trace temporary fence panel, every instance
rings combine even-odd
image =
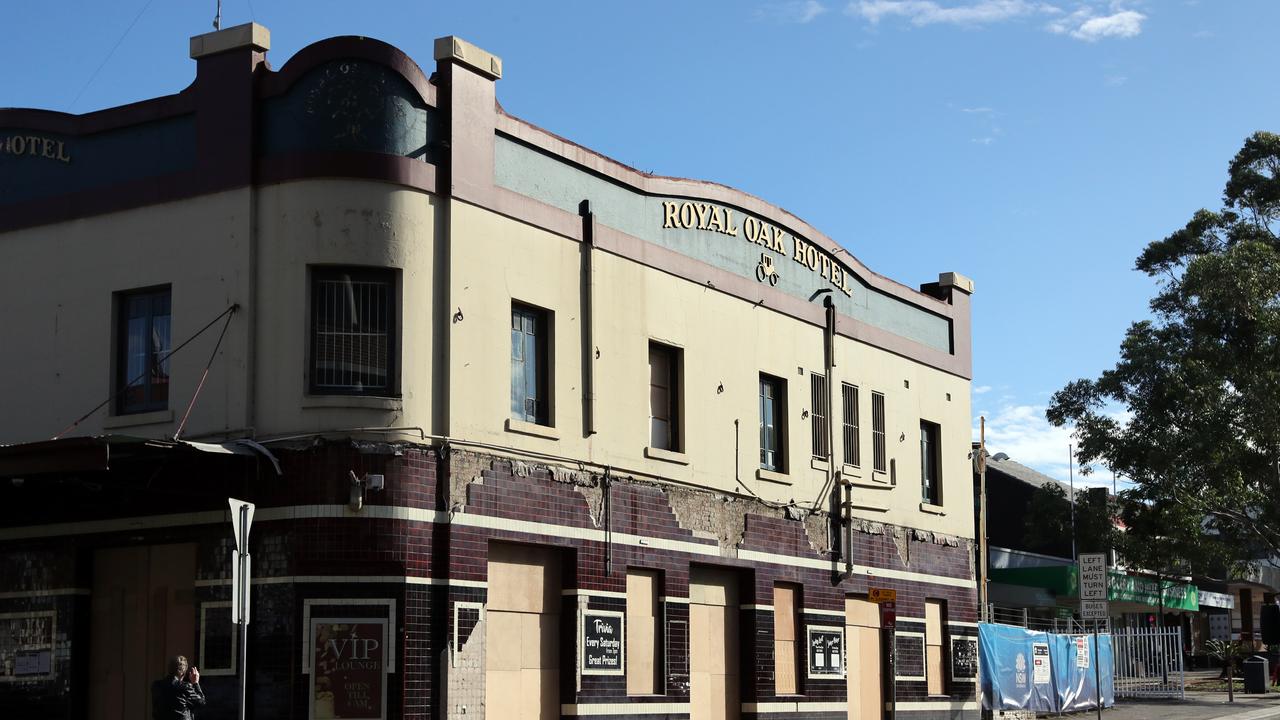
[[[1072,712],[1094,708],[1097,704],[1100,680],[1103,707],[1114,705],[1113,644],[1109,635],[1051,635],[1053,672],[1060,712]]]
[[[1181,631],[1179,627],[1165,628],[1125,628],[1116,630],[1113,636],[1115,643],[1115,691],[1118,697],[1143,698],[1184,698],[1185,688],[1185,679]]]
[[[1114,703],[1112,643],[1106,635],[1099,636],[1096,645],[1092,636],[1073,636],[1054,634],[1005,625],[983,623],[979,625],[979,663],[984,709],[996,711],[1026,710],[1044,713],[1080,710],[1095,707],[1098,700],[1097,678],[1102,682],[1101,699],[1105,707]]]

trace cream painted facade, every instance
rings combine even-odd
[[[249,429],[258,437],[379,427],[416,427],[435,435],[588,462],[626,472],[781,502],[811,503],[826,481],[825,463],[811,458],[809,373],[823,373],[823,328],[602,251],[595,250],[596,434],[583,434],[580,243],[471,205],[383,183],[315,179],[255,189],[256,232],[249,238],[247,190],[5,234],[0,242],[17,260],[3,265],[3,284],[19,302],[8,332],[14,346],[36,350],[11,356],[3,394],[18,411],[0,417],[0,437],[11,443],[49,439],[112,391],[112,293],[172,283],[174,346],[235,302],[241,305],[183,435],[196,440]],[[968,449],[969,381],[850,339],[838,336],[834,385],[847,381],[859,387],[863,456],[860,468],[837,468],[856,485],[854,516],[896,524],[929,526],[960,537],[971,534]],[[394,268],[399,271],[399,398],[311,395],[307,390],[307,270],[320,264]],[[510,425],[510,313],[512,300],[547,309],[554,314],[553,424],[523,433]],[[683,453],[662,459],[648,457],[648,341],[654,340],[683,350]],[[72,433],[171,437],[197,384],[216,335],[208,333],[174,356],[170,409],[141,416],[115,415],[103,407]],[[759,478],[759,376],[761,371],[787,380],[787,471],[781,479]],[[941,510],[921,510],[919,420],[942,426],[943,500]],[[887,449],[894,473],[871,473],[870,392],[885,393]],[[32,267],[61,267],[58,284],[25,270]],[[446,212],[451,238],[446,252],[436,247]],[[447,410],[432,404],[447,381]],[[437,302],[439,283],[447,285],[448,303]],[[247,334],[254,326],[253,362]],[[448,257],[447,275],[436,266]]]
[[[450,226],[467,238],[450,246],[451,277],[469,280],[452,283],[450,308],[460,309],[464,319],[450,326],[450,436],[544,454],[587,460],[617,470],[781,502],[812,503],[826,481],[825,463],[811,459],[810,374],[824,372],[824,329],[603,251],[595,251],[594,327],[596,338],[596,434],[583,437],[580,253],[578,243],[464,203],[451,204]],[[838,406],[839,382],[860,386],[862,453],[861,468],[837,468],[854,483],[857,502],[881,509],[855,508],[855,516],[894,524],[927,526],[955,536],[972,536],[972,496],[969,490],[969,381],[843,337],[838,337],[834,381]],[[509,420],[509,319],[513,300],[554,312],[554,401],[552,426],[539,435],[512,429]],[[677,459],[648,458],[648,343],[651,339],[683,350],[683,451]],[[759,376],[762,372],[787,380],[787,473],[779,481],[759,478]],[[935,422],[942,426],[943,504],[931,514],[921,510],[919,420]],[[887,451],[894,474],[871,473],[871,391],[885,394]]]

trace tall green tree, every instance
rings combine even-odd
[[[1153,507],[1169,503],[1192,510],[1194,516],[1211,518],[1212,531],[1242,552],[1280,556],[1280,213],[1280,135],[1260,131],[1249,137],[1230,163],[1221,209],[1198,211],[1183,228],[1146,246],[1136,261],[1136,269],[1158,280],[1158,290],[1150,302],[1151,318],[1132,323],[1121,345],[1119,362],[1096,379],[1075,380],[1054,395],[1046,415],[1053,425],[1074,424],[1078,438],[1078,456],[1083,465],[1104,464],[1136,483],[1135,497]]]

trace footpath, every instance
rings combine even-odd
[[[1235,703],[1228,703],[1227,692],[1186,692],[1186,700],[1118,700],[1115,706],[1104,711],[1103,720],[1261,720],[1280,719],[1280,693],[1269,693],[1265,695],[1249,695],[1235,693]],[[1095,717],[1095,712],[1073,714],[1073,720],[1082,720]]]

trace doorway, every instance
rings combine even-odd
[[[485,614],[486,693],[486,717],[516,720],[558,720],[560,716],[560,666],[561,556],[554,549],[493,542],[489,546],[488,573],[488,601]]]
[[[879,720],[883,715],[883,693],[881,635],[878,605],[865,599],[846,598],[846,621],[845,635],[848,646],[847,655],[848,720]]]
[[[739,601],[737,576],[731,571],[695,567],[690,570],[690,590],[689,651],[691,720],[736,720],[740,717],[739,662]]]
[[[99,549],[94,555],[90,626],[89,716],[91,720],[130,720],[151,716],[150,684],[166,672],[169,657],[181,654],[193,662],[197,652],[195,592],[196,545],[184,544]]]

